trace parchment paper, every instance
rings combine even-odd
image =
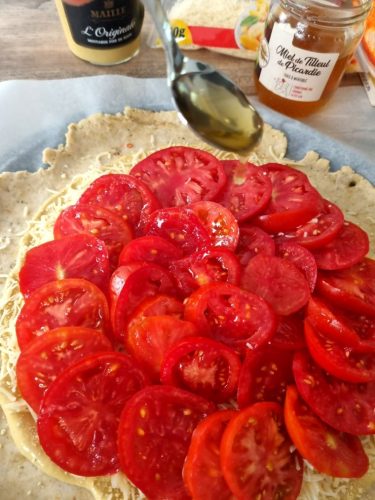
[[[122,76],[105,76],[61,80],[39,81],[10,81],[0,83],[0,171],[25,169],[34,171],[40,167],[42,151],[47,146],[55,147],[64,141],[64,134],[69,123],[83,118],[92,113],[98,112],[111,113],[121,112],[126,105],[145,109],[164,110],[173,108],[165,79],[138,79]],[[318,113],[304,120],[311,128],[298,121],[292,120],[261,105],[256,98],[251,98],[265,121],[287,133],[289,143],[288,156],[296,160],[301,159],[308,150],[314,150],[330,160],[333,169],[339,168],[343,165],[350,165],[360,173],[375,183],[374,141],[375,137],[375,110],[369,105],[364,90],[360,87],[348,87],[339,89],[330,103]]]

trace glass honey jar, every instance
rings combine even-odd
[[[258,95],[263,103],[280,112],[293,117],[306,116],[318,110],[326,103],[340,83],[346,67],[363,35],[366,17],[371,7],[372,0],[272,0],[266,24],[264,36],[259,49],[255,72],[255,79]]]
[[[55,0],[57,8],[68,45],[73,54],[84,60],[97,65],[112,65],[127,61],[138,53],[140,45],[140,35],[144,14],[143,4],[138,0]]]

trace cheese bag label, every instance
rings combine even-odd
[[[293,42],[296,30],[288,25],[275,22],[269,41],[265,37],[262,41],[259,53],[259,65],[261,69],[259,80],[266,88],[275,94],[294,101],[314,102],[319,100],[337,61],[339,56],[338,52],[326,53],[321,53],[305,50],[294,46]]]

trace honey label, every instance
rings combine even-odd
[[[101,49],[99,48],[108,49],[113,48],[130,43],[138,37],[142,26],[144,7],[138,0],[83,0],[79,1],[75,0],[63,0],[63,6],[73,39],[79,45],[90,48]]]
[[[314,102],[320,99],[340,54],[338,53],[324,53],[305,50],[294,46],[293,42],[296,30],[288,24],[275,22],[269,41],[265,37],[262,41],[259,53],[259,65],[261,69],[259,79],[263,86],[275,94],[287,99],[295,101]]]

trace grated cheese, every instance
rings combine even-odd
[[[170,19],[175,19],[184,20],[188,25],[230,28],[234,28],[240,16],[250,4],[249,0],[213,0],[209,1],[193,0],[177,0],[167,14]]]
[[[185,49],[194,49],[202,47],[236,57],[255,60],[260,40],[264,31],[265,22],[269,8],[270,0],[212,0],[204,2],[200,0],[163,0],[163,5],[166,11],[172,27],[179,30],[175,40]],[[227,47],[215,47],[214,40],[209,40],[209,33],[201,40],[192,34],[189,27],[210,28],[222,28],[228,30],[233,30],[233,37],[236,43]],[[151,29],[149,44],[153,47],[160,47],[160,39],[155,29]],[[249,18],[253,21],[250,24],[242,21]]]

